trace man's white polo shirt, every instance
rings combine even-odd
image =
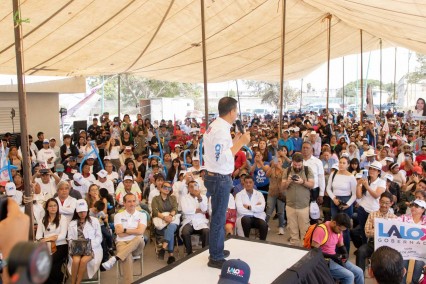
[[[115,227],[116,225],[121,224],[122,225],[124,229],[136,229],[139,225],[139,223],[143,224],[147,227],[147,218],[145,214],[138,211],[137,210],[132,214],[128,213],[126,210],[124,211],[116,214],[114,218],[114,223]],[[139,237],[136,235],[130,235],[123,237],[121,237],[117,235],[117,241],[129,241],[136,237]]]

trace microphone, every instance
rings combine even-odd
[[[240,120],[236,120],[235,123],[236,121],[236,125],[240,133],[244,134],[245,132],[244,128]]]

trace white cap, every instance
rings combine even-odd
[[[49,144],[49,140],[48,139],[44,139],[43,142],[43,144]]]
[[[340,164],[336,163],[332,165],[332,169],[340,170],[339,169],[339,165]]]
[[[384,147],[389,147],[390,149],[390,145],[388,144],[384,144]]]
[[[345,157],[349,158],[349,153],[345,152],[344,151],[341,155],[341,157]]]
[[[426,209],[426,202],[423,200],[417,199],[412,202],[418,205],[424,209]]]
[[[369,169],[370,167],[376,169],[380,171],[382,170],[382,164],[380,162],[376,161],[374,161],[374,162],[370,164]]]
[[[80,185],[81,183],[82,182],[84,178],[81,173],[76,173],[73,175],[73,179],[74,181],[79,183]]]
[[[7,183],[6,183],[5,187],[5,191],[7,196],[15,196],[16,194],[16,186],[13,182],[9,182]]]
[[[88,211],[88,207],[87,203],[84,199],[80,199],[78,200],[77,201],[76,208],[76,212],[78,213],[82,212],[86,212]]]
[[[128,151],[132,150],[132,147],[131,146],[127,146],[126,145],[125,150],[130,150]]]
[[[195,156],[191,159],[194,161],[194,160],[199,161],[199,159],[200,161],[199,156]]]
[[[125,175],[127,176],[124,176],[123,181],[128,180],[129,180],[133,181],[133,177],[129,175]]]
[[[387,157],[384,159],[385,161],[394,162],[394,159],[391,157]]]
[[[97,173],[98,177],[103,178],[107,177],[108,173],[107,171],[103,169],[104,170],[101,170]]]
[[[374,153],[374,149],[369,149],[366,153],[366,155],[367,157],[376,156],[375,151]]]
[[[107,160],[111,160],[110,156],[104,156],[104,161]]]
[[[389,174],[386,174],[384,177],[385,181],[386,179],[392,181],[393,181],[394,178],[393,175]]]
[[[311,131],[310,133],[311,135],[315,135],[318,134],[314,131]]]
[[[300,130],[300,128],[298,127],[294,127],[294,129],[292,129],[296,132],[299,132]]]
[[[87,159],[96,159],[96,155],[94,154],[90,154],[92,155],[89,155]]]

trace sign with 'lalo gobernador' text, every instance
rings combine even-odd
[[[399,251],[404,259],[414,259],[424,261],[426,261],[426,226],[402,222],[390,219],[388,220],[379,218],[375,218],[375,239],[374,237],[375,250],[382,246],[386,246],[391,247]]]

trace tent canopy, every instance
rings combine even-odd
[[[202,64],[200,0],[127,0],[109,1],[99,0],[85,1],[57,0],[48,2],[40,0],[21,0],[22,19],[29,18],[31,23],[23,23],[25,71],[26,75],[57,75],[66,76],[131,73],[154,79],[187,82],[199,82],[203,81]],[[379,48],[379,38],[383,39],[383,46],[401,46],[426,54],[426,2],[422,0],[287,0],[285,63],[285,80],[299,78],[327,60],[327,23],[324,19],[328,14],[332,14],[331,58],[360,52],[360,29],[364,30],[363,37],[364,51]],[[219,82],[234,79],[279,80],[281,32],[281,6],[284,0],[205,0],[206,10],[206,35],[208,82]],[[12,1],[0,1],[0,74],[16,74],[12,12]]]

